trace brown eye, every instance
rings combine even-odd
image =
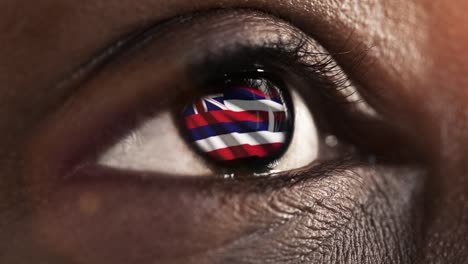
[[[184,130],[188,139],[193,145],[196,151],[210,160],[221,162],[225,165],[246,162],[257,164],[266,164],[280,157],[288,147],[293,129],[293,113],[289,104],[287,91],[280,88],[272,82],[264,78],[230,79],[225,80],[219,93],[209,94],[195,100],[184,109]]]
[[[128,170],[166,173],[167,175],[204,176],[210,175],[231,176],[269,175],[306,166],[317,160],[319,150],[319,133],[310,110],[303,98],[291,85],[285,85],[276,78],[269,78],[253,75],[253,77],[236,78],[221,76],[224,80],[206,84],[205,94],[196,93],[182,102],[177,110],[161,112],[144,122],[102,155],[99,160],[99,164],[108,167]]]
[[[357,102],[363,101],[353,84],[329,54],[317,43],[300,32],[283,30],[260,31],[253,34],[241,28],[245,38],[236,38],[226,42],[216,41],[220,46],[212,44],[221,37],[215,32],[208,37],[202,52],[176,45],[169,47],[179,52],[188,52],[182,57],[162,59],[157,57],[167,74],[155,74],[154,67],[148,68],[143,76],[153,76],[149,80],[134,86],[130,84],[128,90],[141,89],[141,98],[129,93],[135,103],[128,103],[130,110],[126,112],[133,123],[131,127],[121,129],[117,123],[115,129],[119,135],[118,139],[96,155],[97,165],[115,170],[135,171],[147,174],[161,174],[171,177],[203,177],[210,176],[233,177],[270,176],[279,175],[347,157],[355,153],[354,142],[348,135],[361,135],[358,125],[354,126],[359,117],[367,115]],[[271,27],[279,28],[276,23]],[[171,67],[166,67],[169,60]]]

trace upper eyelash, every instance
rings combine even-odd
[[[155,25],[137,30],[125,35],[116,42],[99,52],[87,62],[80,66],[68,76],[60,81],[56,86],[78,86],[81,80],[90,73],[99,69],[115,58],[125,53],[129,53],[142,47],[153,39],[160,35],[165,33],[167,28],[171,25],[183,23],[192,20],[205,13],[220,12],[225,12],[225,9],[214,9],[212,10],[195,12],[167,19]],[[309,69],[309,72],[319,72],[323,74],[330,74],[335,75],[334,92],[339,91],[345,100],[336,101],[335,103],[353,103],[353,101],[345,99],[358,91],[354,89],[346,93],[342,93],[350,87],[348,76],[342,70],[336,70],[340,66],[335,62],[334,57],[344,54],[349,54],[353,50],[345,50],[331,54],[310,51],[307,47],[308,42],[308,36],[304,34],[297,34],[297,31],[295,35],[296,41],[285,43],[278,37],[276,51],[280,50],[279,47],[283,47],[282,52],[286,57],[293,58],[300,63],[303,69]],[[310,64],[302,59],[313,56],[319,56],[323,57],[321,62],[317,62]],[[235,10],[255,12],[271,16],[275,16],[262,10],[246,8],[238,8]],[[356,55],[357,59],[354,67],[359,66],[360,62],[369,49]],[[374,116],[378,114],[374,111],[367,109],[370,115]],[[337,99],[336,94],[328,94],[330,99]],[[73,95],[75,89],[70,89],[69,95]],[[289,22],[283,18],[278,18],[289,24]],[[66,98],[71,96],[64,95]],[[327,90],[323,91],[327,94]]]
[[[338,53],[330,54],[323,52],[313,52],[308,48],[309,40],[307,35],[294,32],[294,41],[285,41],[279,36],[274,46],[266,47],[271,49],[278,57],[282,57],[291,61],[295,61],[297,65],[300,65],[300,69],[305,70],[311,75],[321,76],[333,76],[333,85],[321,85],[326,88],[321,91],[327,99],[333,100],[334,103],[347,104],[356,104],[362,102],[362,98],[353,96],[359,92],[351,86],[351,82],[347,74],[343,72],[335,61],[334,57],[352,52],[351,50],[343,51]],[[166,28],[170,25],[183,23],[207,12],[205,11],[175,17],[162,22],[148,28],[144,28],[128,34],[118,41],[105,49],[86,63],[81,66],[69,76],[58,83],[58,86],[74,86],[81,81],[82,78],[92,72],[106,65],[107,63],[120,55],[130,53],[144,46],[159,35],[164,34]],[[362,112],[366,112],[370,116],[377,117],[377,113],[367,105],[364,107],[360,107]],[[321,57],[321,60],[313,63],[308,63],[306,59],[311,57]],[[367,52],[363,52],[357,56],[355,67],[359,66],[361,59],[358,57],[364,57]],[[320,78],[312,80],[318,85],[320,85]],[[220,8],[219,10],[212,10],[209,12],[225,12]],[[263,13],[263,11],[246,9],[240,9]],[[74,89],[70,89],[70,95],[74,94]],[[337,98],[337,93],[342,96]]]
[[[201,84],[205,84],[206,82],[231,71],[238,71],[243,68],[245,73],[251,71],[256,67],[262,68],[272,61],[288,64],[294,72],[298,72],[318,89],[315,89],[322,94],[324,99],[328,100],[332,103],[354,108],[364,115],[374,118],[378,116],[376,111],[366,103],[360,95],[354,84],[348,76],[341,68],[334,57],[344,53],[338,53],[334,55],[323,52],[314,52],[309,46],[308,36],[301,34],[297,34],[294,41],[285,42],[279,37],[277,41],[273,41],[274,44],[257,47],[252,47],[247,44],[241,45],[230,50],[219,53],[209,53],[202,62],[195,63],[194,72],[190,75],[195,76],[196,81]],[[356,59],[356,63],[355,68],[359,66],[360,59]],[[246,58],[249,62],[241,62]],[[269,58],[269,62],[261,58]],[[203,73],[198,70],[203,68]],[[361,56],[365,56],[364,52]]]
[[[310,51],[307,47],[308,40],[306,36],[302,36],[296,48],[285,52],[289,53],[289,55],[297,60],[299,65],[309,73],[316,74],[318,73],[318,76],[324,76],[331,77],[332,85],[321,85],[326,88],[322,92],[327,99],[333,100],[334,103],[349,105],[355,107],[363,113],[370,117],[377,118],[378,114],[373,108],[366,103],[355,86],[356,84],[351,80],[349,76],[340,66],[336,61],[336,58],[343,55],[352,53],[352,50],[344,51],[337,53],[326,53]],[[351,68],[355,69],[363,65],[360,63],[363,61],[369,50],[368,48],[360,53],[356,54],[354,58],[352,59],[354,62]],[[321,58],[320,60],[312,63],[308,63],[307,60],[311,57]],[[320,85],[321,78],[314,78],[315,83]]]

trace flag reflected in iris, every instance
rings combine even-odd
[[[260,82],[257,88],[243,85],[224,88],[223,93],[204,96],[185,108],[184,115],[185,126],[188,137],[200,152],[217,161],[230,161],[250,158],[263,159],[275,159],[287,146],[292,123],[290,120],[291,116],[280,89],[266,82]]]

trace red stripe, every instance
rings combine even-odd
[[[203,99],[199,99],[201,100],[198,100],[195,104],[196,109],[198,113],[202,113],[206,111],[205,110],[203,104]]]
[[[217,160],[225,161],[243,158],[254,157],[264,158],[273,155],[279,151],[283,147],[284,143],[271,143],[273,144],[253,145],[248,145],[248,144],[231,147],[219,149],[209,152],[207,152],[208,155]]]
[[[239,122],[243,121],[262,122],[269,120],[268,113],[267,111],[250,111],[236,112],[229,110],[219,110],[217,111],[203,112],[185,117],[185,120],[187,128],[190,129],[215,123],[220,123]],[[278,121],[283,121],[285,118],[285,112],[274,112],[275,120]]]

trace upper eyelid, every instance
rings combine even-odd
[[[90,58],[79,66],[73,71],[58,82],[56,86],[63,88],[68,88],[68,95],[65,95],[65,102],[68,98],[72,97],[78,87],[82,82],[114,60],[118,58],[122,55],[132,50],[136,49],[141,45],[153,38],[160,32],[161,34],[164,30],[164,27],[168,25],[183,21],[184,19],[192,17],[192,15],[188,15],[186,16],[177,16],[153,25],[141,28],[138,28],[130,32],[126,33],[103,49],[97,52]]]
[[[192,58],[184,63],[189,63],[205,70],[202,66],[210,52],[222,50],[228,48],[234,44],[236,45],[255,46],[263,48],[267,47],[277,52],[287,51],[288,55],[294,54],[316,52],[312,55],[318,55],[322,58],[332,58],[319,44],[299,29],[285,21],[267,14],[256,11],[244,10],[223,10],[196,14],[176,18],[157,25],[134,33],[130,36],[112,46],[91,62],[84,67],[91,75],[99,71],[99,68],[114,68],[126,64],[128,60],[136,61],[135,67],[139,67],[138,59],[151,60],[155,56],[160,57],[161,53],[159,49],[155,48],[154,44],[167,46],[164,42],[170,43],[179,37],[180,30],[189,34],[188,41],[198,38],[198,47],[183,51],[200,58]],[[231,33],[237,32],[237,38],[223,39],[222,44],[213,46],[211,41],[217,37],[224,36],[226,28]],[[216,32],[215,36],[198,36],[199,31],[194,34],[190,29],[198,26],[198,30],[202,29],[204,34],[207,30]],[[234,25],[231,27],[225,27],[213,26],[213,21],[221,21],[225,25]],[[146,50],[140,53],[141,49],[153,50],[152,54],[147,54]],[[245,30],[246,25],[252,26],[253,29]],[[153,74],[157,75],[159,73],[156,69]],[[319,56],[302,56],[313,58]],[[171,49],[175,47],[168,45]],[[78,74],[80,77],[85,74]],[[206,25],[211,28],[206,29]],[[175,27],[176,31],[171,31]],[[184,37],[182,33],[180,37]]]
[[[237,12],[244,15],[248,12],[248,17],[260,19],[263,23],[267,21],[272,25],[283,27],[284,31],[286,25],[289,35],[294,35],[300,41],[304,39],[305,35],[287,22],[262,11],[254,9],[239,8],[228,10],[218,9],[192,13],[184,15],[173,17],[156,24],[143,28],[137,29],[124,35],[116,41],[112,43],[92,57],[64,78],[59,81],[56,85],[62,89],[67,91],[62,101],[66,101],[73,97],[82,83],[91,78],[101,70],[106,68],[108,64],[113,64],[115,60],[118,60],[125,56],[129,56],[140,48],[148,46],[161,35],[168,34],[169,27],[203,17],[210,16],[214,14],[233,13]]]
[[[145,24],[135,25],[136,28],[131,31],[124,32],[120,37],[113,41],[106,47],[93,53],[96,54],[90,58],[57,82],[54,86],[58,86],[58,90],[64,91],[60,99],[61,102],[66,102],[76,94],[79,89],[81,84],[92,78],[95,74],[121,56],[151,40],[159,33],[163,32],[165,27],[171,24],[175,24],[205,15],[210,15],[217,12],[225,13],[232,12],[238,12],[242,14],[249,13],[253,15],[268,19],[270,22],[275,21],[283,26],[287,24],[292,27],[315,39],[315,35],[319,35],[333,29],[323,21],[321,23],[321,13],[317,12],[314,26],[293,19],[286,13],[277,12],[269,8],[252,7],[250,8],[233,6],[231,9],[203,8],[199,10],[188,10],[189,13],[181,14],[174,13],[172,17],[168,16],[160,18],[163,19],[151,25]],[[338,52],[333,54],[345,53],[348,51],[342,52],[342,48],[338,48]],[[57,102],[56,108],[60,106],[60,102]],[[351,35],[345,38],[351,40]],[[332,49],[337,51],[336,47]],[[58,109],[51,109],[56,111]]]

